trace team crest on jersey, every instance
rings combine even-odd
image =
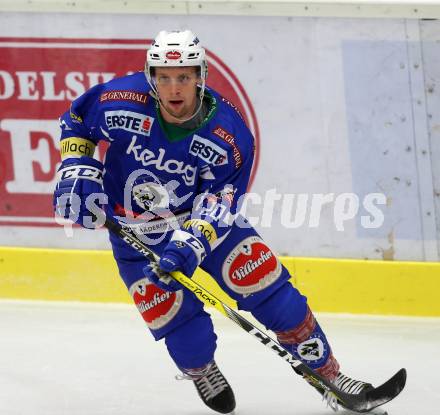
[[[141,179],[134,183],[132,188],[132,192],[133,198],[137,205],[145,211],[149,212],[158,209],[169,209],[170,199],[169,195],[167,191],[163,185],[158,183],[152,182],[145,182]]]
[[[238,244],[234,248],[225,259],[222,269],[222,276],[227,286],[233,291],[243,295],[251,294],[262,290],[275,282],[280,277],[282,270],[282,266],[278,259],[274,254],[261,239],[260,237],[255,235],[245,239]]]
[[[151,130],[154,120],[154,118],[146,115],[134,112],[123,110],[119,110],[115,111],[105,111],[105,120],[108,130],[117,129],[121,129],[129,132],[138,134],[146,136],[150,136]]]
[[[222,165],[227,164],[228,159],[227,156],[227,151],[222,148],[211,141],[205,138],[199,136],[195,134],[190,145],[189,153],[193,155],[198,157],[204,161],[209,164],[216,165]]]
[[[165,291],[151,283],[146,277],[134,283],[129,290],[140,313],[150,329],[156,330],[162,328],[172,320],[179,311],[183,302],[183,291],[181,290],[174,292]]]

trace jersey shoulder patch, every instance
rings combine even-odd
[[[236,170],[242,165],[243,161],[243,157],[238,145],[237,146],[235,135],[227,130],[226,128],[220,124],[215,125],[212,131],[212,134],[217,137],[223,142],[230,146],[232,150],[232,156]]]
[[[149,94],[150,88],[143,72],[136,72],[136,73],[122,77],[113,79],[102,86],[104,87],[99,97],[99,103],[129,103],[141,105],[146,105],[151,98]]]
[[[216,98],[220,101],[219,108],[215,117],[211,120],[210,127],[210,131],[217,143],[226,144],[230,149],[229,153],[231,154],[236,168],[240,167],[250,154],[253,154],[255,149],[255,140],[245,121],[242,117],[237,107],[229,101],[217,94]]]

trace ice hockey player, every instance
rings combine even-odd
[[[167,274],[178,269],[190,278],[198,265],[214,278],[226,293],[237,301],[239,308],[248,311],[267,328],[275,332],[280,343],[296,357],[348,393],[364,393],[372,385],[343,376],[324,333],[307,304],[307,300],[289,281],[290,275],[261,237],[245,218],[236,214],[239,203],[248,186],[254,154],[254,138],[234,105],[206,85],[208,70],[205,50],[190,30],[174,32],[160,31],[147,52],[145,71],[115,79],[92,88],[73,102],[70,109],[61,118],[61,165],[58,171],[58,181],[54,196],[54,208],[58,214],[88,228],[95,228],[99,223],[90,212],[97,206],[103,206],[105,214],[143,239],[161,257],[158,264],[151,263],[114,235],[109,236],[120,274],[155,340],[164,339],[169,354],[185,378],[193,381],[203,402],[216,412],[229,414],[236,406],[233,390],[215,362],[216,336],[211,319],[200,301]],[[93,157],[94,149],[101,139],[109,144],[103,164]]]

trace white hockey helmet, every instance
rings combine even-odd
[[[201,81],[200,98],[203,99],[206,80],[208,72],[208,68],[205,49],[199,45],[199,39],[189,30],[183,31],[160,31],[147,51],[147,57],[145,67],[145,73],[147,80],[157,97],[157,88],[153,78],[152,69],[156,67],[179,67],[196,66],[200,67],[200,75]]]

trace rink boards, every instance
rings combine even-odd
[[[293,283],[305,293],[314,309],[321,311],[380,314],[439,316],[440,238],[440,157],[440,20],[420,18],[440,16],[423,5],[402,4],[398,14],[392,12],[399,4],[372,4],[366,17],[378,17],[372,13],[384,7],[386,19],[353,18],[365,12],[366,3],[330,5],[340,18],[329,18],[324,3],[308,8],[300,15],[293,13],[294,2],[256,2],[244,10],[238,0],[221,5],[221,14],[211,12],[216,2],[140,2],[104,2],[77,2],[63,4],[18,2],[0,6],[0,42],[2,62],[0,77],[0,244],[6,247],[0,249],[0,298],[111,302],[131,302],[110,254],[107,234],[74,228],[73,237],[55,223],[52,210],[52,195],[58,159],[58,118],[72,99],[97,82],[143,68],[146,44],[162,28],[193,28],[207,46],[210,69],[209,84],[239,106],[256,138],[256,158],[251,189],[253,198],[246,213],[274,251],[287,256],[282,259],[293,275]],[[375,215],[371,215],[367,197],[381,195]],[[170,15],[149,9],[154,4],[173,8]],[[68,13],[79,10],[80,3],[91,13]],[[214,284],[207,279],[206,287],[218,293]],[[268,66],[268,49],[272,57]],[[14,245],[28,248],[6,248]]]
[[[68,239],[53,217],[52,196],[59,159],[59,117],[69,106],[71,101],[96,83],[144,68],[146,45],[158,31],[167,28],[193,27],[208,49],[209,73],[208,84],[239,107],[256,139],[256,150],[249,201],[244,212],[272,248],[282,255],[301,257],[366,258],[371,260],[436,262],[440,260],[440,163],[440,69],[440,20],[394,19],[362,19],[243,16],[198,16],[117,14],[22,13],[2,12],[0,18],[0,245],[71,249],[109,249],[107,235],[77,230],[78,237]],[[267,50],[271,55],[269,71]],[[106,149],[98,148],[101,157]]]
[[[438,277],[440,273],[440,263],[418,262],[353,260],[312,258],[280,257],[283,263],[293,276],[291,282],[305,294],[314,310],[326,312],[418,316],[440,316],[440,304],[438,300]],[[119,277],[117,268],[110,251],[75,250],[1,247],[0,252],[0,298],[63,301],[130,303],[131,299],[122,281]],[[229,305],[235,304],[206,273],[199,269],[195,277],[202,285]]]

